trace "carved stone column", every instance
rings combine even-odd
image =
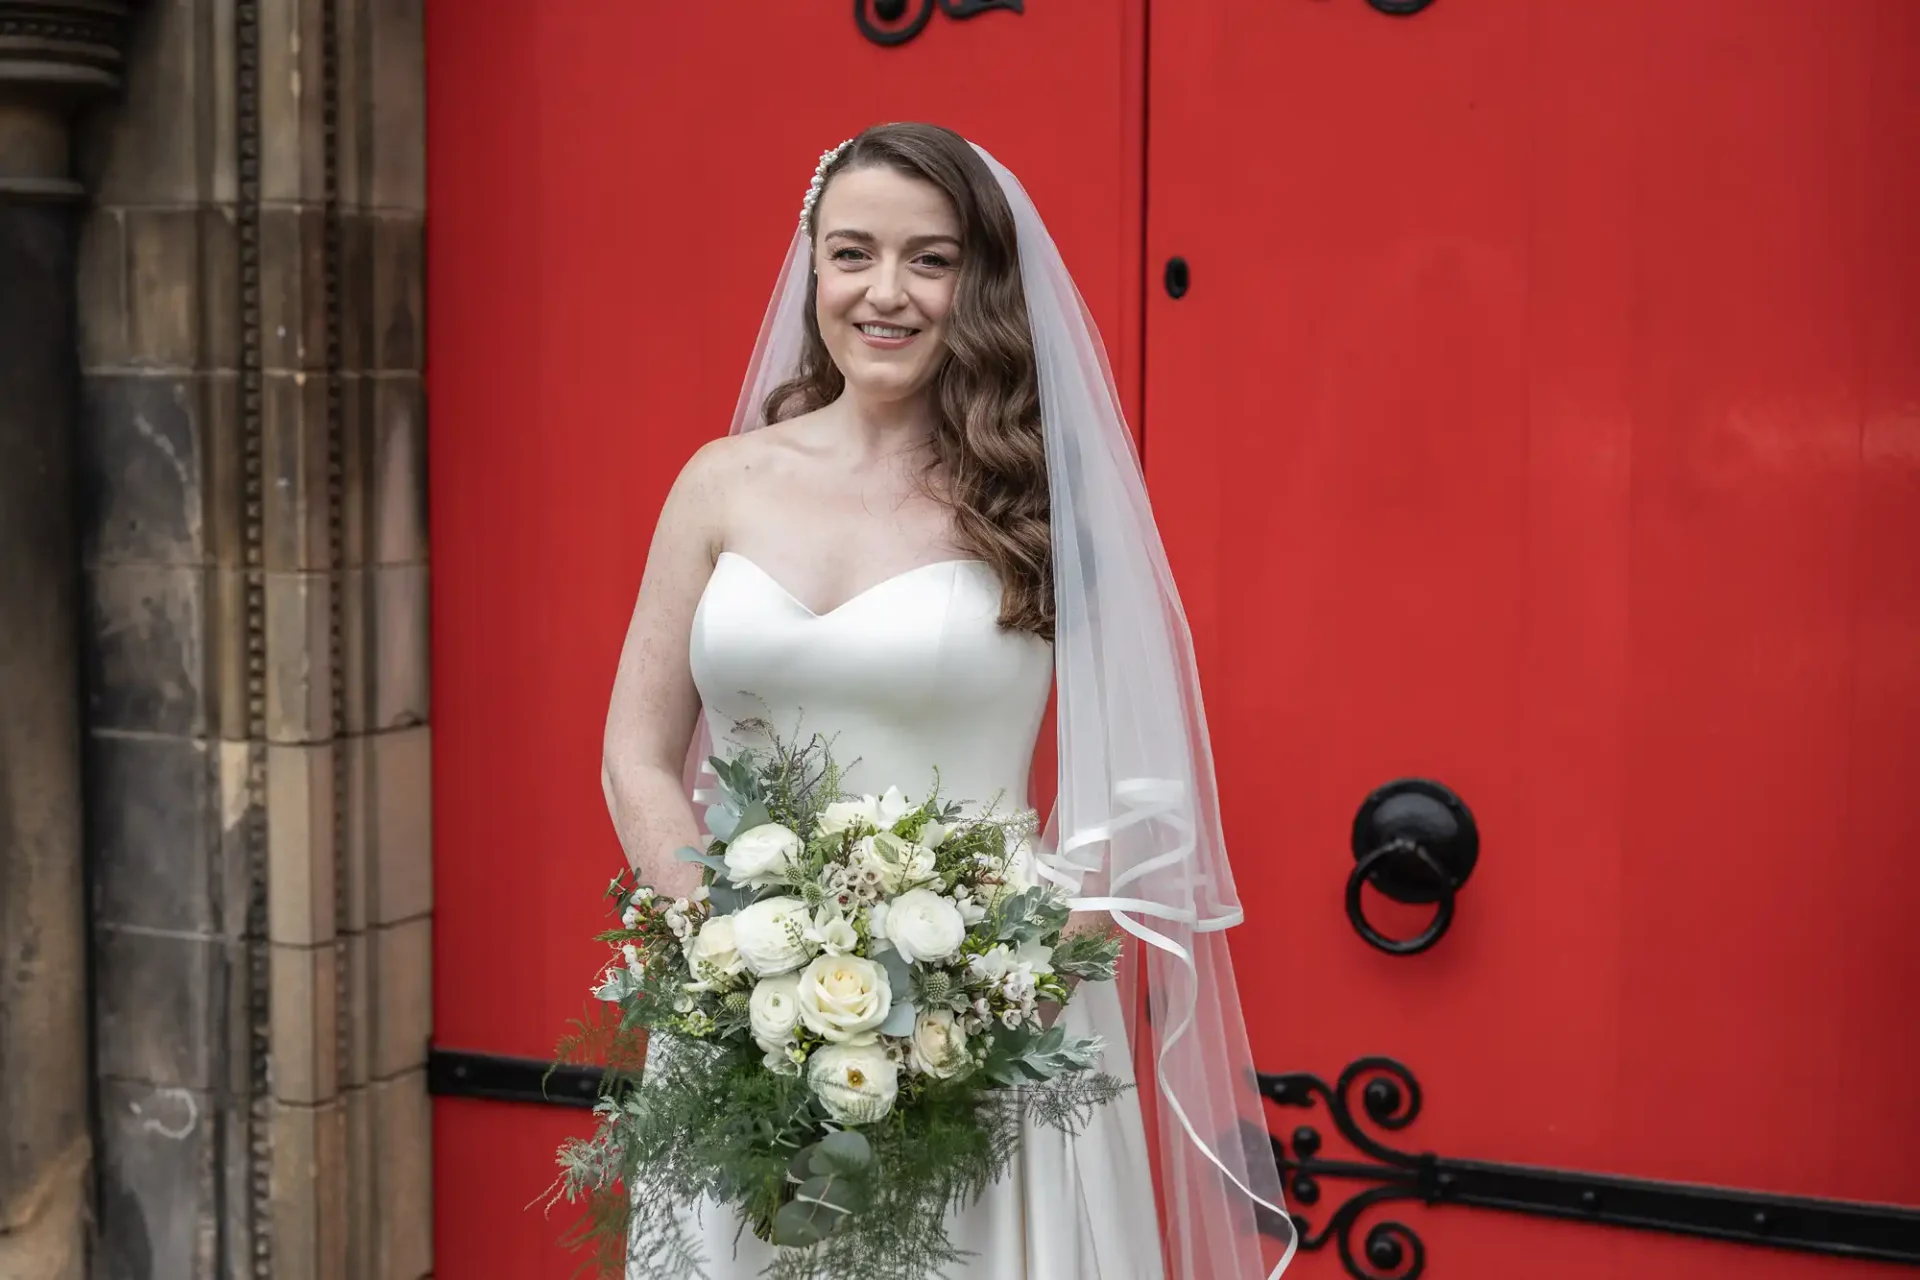
[[[80,578],[74,472],[78,377],[75,257],[77,213],[84,191],[70,164],[69,124],[78,108],[117,89],[125,5],[103,0],[0,0],[0,1279],[75,1280],[84,1275],[90,1158],[86,903],[83,875],[80,728],[83,713],[78,669]]]

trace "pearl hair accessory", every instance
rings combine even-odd
[[[810,234],[812,215],[824,186],[826,171],[854,139],[850,138],[822,153],[806,194],[800,216],[800,227],[803,234]]]

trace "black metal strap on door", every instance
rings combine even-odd
[[[1362,1214],[1377,1205],[1398,1201],[1496,1210],[1662,1232],[1822,1255],[1920,1266],[1920,1210],[1470,1160],[1394,1150],[1361,1126],[1359,1114],[1380,1131],[1397,1132],[1414,1123],[1422,1108],[1422,1092],[1410,1069],[1389,1057],[1369,1057],[1352,1062],[1332,1084],[1312,1073],[1262,1074],[1261,1093],[1282,1106],[1304,1108],[1324,1104],[1336,1130],[1364,1159],[1322,1159],[1322,1134],[1310,1124],[1296,1127],[1287,1137],[1253,1134],[1272,1144],[1302,1251],[1317,1251],[1333,1244],[1354,1280],[1418,1280],[1426,1268],[1426,1247],[1417,1232],[1403,1221],[1382,1220],[1369,1227],[1356,1252],[1354,1236]],[[591,1109],[600,1095],[600,1069],[434,1046],[429,1050],[427,1080],[430,1095]],[[1339,1203],[1323,1221],[1317,1211],[1327,1180],[1370,1184]],[[1270,1222],[1268,1229],[1284,1235],[1286,1228]]]
[[[1361,1215],[1375,1205],[1396,1201],[1472,1207],[1692,1236],[1826,1256],[1920,1265],[1920,1209],[1827,1200],[1408,1153],[1392,1149],[1360,1126],[1353,1102],[1380,1131],[1398,1132],[1416,1120],[1423,1102],[1419,1086],[1408,1067],[1388,1057],[1368,1057],[1352,1062],[1332,1085],[1311,1072],[1261,1075],[1262,1094],[1282,1106],[1306,1108],[1322,1102],[1340,1135],[1368,1160],[1321,1159],[1322,1134],[1310,1125],[1298,1126],[1287,1139],[1270,1135],[1302,1250],[1316,1251],[1333,1242],[1349,1275],[1359,1280],[1415,1280],[1425,1271],[1426,1249],[1418,1234],[1404,1222],[1384,1219],[1368,1229],[1358,1254],[1353,1237]],[[1319,1226],[1323,1179],[1373,1184],[1343,1200]]]
[[[427,1084],[429,1095],[586,1108],[591,1108],[598,1099],[603,1074],[599,1068],[552,1063],[544,1060],[514,1057],[430,1046],[427,1063]]]

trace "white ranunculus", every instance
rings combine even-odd
[[[876,828],[880,826],[878,806],[874,798],[869,796],[857,800],[839,801],[828,804],[817,818],[817,826],[821,833],[830,835],[839,834],[863,823]]]
[[[843,915],[837,903],[829,901],[823,904],[815,914],[804,935],[807,941],[828,954],[837,955],[852,952],[857,948],[859,939],[853,925]]]
[[[897,787],[890,787],[876,802],[882,828],[889,828],[903,817],[915,810],[917,806],[910,802]]]
[[[933,879],[936,867],[936,860],[933,850],[885,832],[858,840],[850,860],[855,869],[871,869],[879,875],[882,890],[890,896]]]
[[[797,1025],[799,1016],[797,997],[799,979],[797,974],[789,973],[761,979],[756,985],[749,998],[749,1016],[752,1035],[757,1045],[767,1053],[783,1052]]]
[[[818,818],[819,830],[826,834],[838,834],[862,822],[882,832],[918,807],[906,799],[898,787],[889,788],[882,796],[865,795],[854,800],[840,801],[827,805]]]
[[[898,1067],[880,1044],[830,1044],[817,1050],[807,1059],[807,1079],[835,1122],[845,1125],[869,1124],[882,1119],[892,1110],[898,1089]]]
[[[960,1073],[969,1063],[966,1051],[967,1034],[953,1012],[945,1009],[936,1009],[918,1014],[909,1049],[910,1060],[916,1070],[938,1079],[948,1079]]]
[[[1000,861],[997,869],[998,883],[982,889],[988,905],[997,905],[1004,897],[1026,891],[1036,886],[1034,866],[1035,856],[1031,841],[1023,837],[1011,843],[1004,860]]]
[[[709,983],[722,981],[739,975],[747,967],[736,946],[736,926],[734,918],[727,916],[716,916],[708,919],[697,933],[684,944],[689,966],[695,977]]]
[[[728,844],[724,857],[728,879],[737,886],[757,889],[790,882],[792,866],[804,850],[804,844],[795,832],[778,823],[766,823],[739,834]]]
[[[937,821],[928,821],[920,833],[919,842],[929,849],[938,849],[943,844],[949,833],[948,827]]]
[[[1009,888],[1017,892],[1032,888],[1037,884],[1034,877],[1034,849],[1031,841],[1023,837],[1017,841],[1011,851],[1004,877]]]
[[[1012,972],[1023,972],[1028,975],[1053,973],[1051,964],[1052,948],[1038,942],[1027,942],[1014,949],[1003,943],[997,944],[984,953],[970,958],[969,968],[975,976],[997,983]]]
[[[891,1007],[891,992],[885,972],[872,961],[853,955],[823,955],[812,961],[800,975],[797,996],[800,1018],[808,1028],[828,1041],[843,1043],[868,1035],[886,1019]]]
[[[760,978],[790,972],[801,967],[813,953],[803,936],[811,917],[803,900],[791,897],[773,897],[752,903],[727,918],[733,922],[734,945],[750,971]]]
[[[912,889],[891,900],[884,918],[885,936],[908,962],[936,963],[950,958],[960,947],[966,936],[966,926],[960,911],[952,900],[926,889]]]

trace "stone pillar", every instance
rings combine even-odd
[[[0,0],[0,1279],[79,1280],[85,1273],[89,1170],[86,913],[83,882],[79,674],[79,555],[73,506],[77,375],[75,343],[75,226],[84,192],[69,163],[69,123],[75,110],[117,88],[123,5],[85,0]]]
[[[97,196],[81,237],[83,554],[88,666],[86,745],[101,1177],[96,1275],[103,1280],[418,1280],[430,1270],[430,1137],[423,1071],[430,1002],[423,412],[419,391],[424,153],[421,0],[152,0],[129,45],[125,108],[90,121],[81,155]]]

